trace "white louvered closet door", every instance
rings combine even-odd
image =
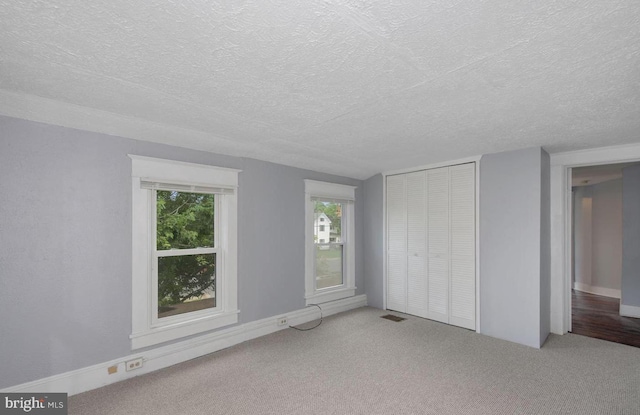
[[[476,284],[475,253],[476,229],[475,220],[476,207],[475,164],[471,163],[391,176],[387,176],[387,308],[470,329],[475,329],[476,311]]]
[[[427,185],[428,191],[427,200],[428,270],[428,318],[445,323],[449,323],[449,267],[450,263],[449,236],[449,169],[445,167],[427,171]]]
[[[474,330],[475,326],[476,303],[475,256],[476,249],[475,244],[475,164],[464,164],[450,167],[450,236],[451,240],[450,265],[451,269],[450,276],[450,324]]]
[[[428,312],[426,254],[426,171],[421,171],[406,174],[407,204],[407,313],[422,317],[427,317]]]
[[[387,309],[393,310],[405,313],[407,312],[407,191],[407,181],[405,173],[400,175],[387,176],[386,189],[387,239]]]

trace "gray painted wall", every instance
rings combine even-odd
[[[550,247],[551,241],[550,200],[550,159],[549,154],[545,151],[541,149],[541,195],[540,250],[540,346],[544,343],[550,333],[551,319],[551,305],[550,301],[551,291],[551,251]]]
[[[239,185],[238,289],[241,324],[304,307],[304,178],[359,186],[356,192],[356,246],[362,246],[364,221],[363,182],[249,159],[225,156],[3,117],[0,117],[0,216],[0,316],[0,388],[7,387],[130,355],[131,309],[131,166],[127,153],[242,169]],[[356,252],[356,276],[357,294],[364,294],[364,252],[359,248]]]
[[[573,278],[573,282],[586,285],[591,287],[592,281],[592,262],[591,258],[593,249],[592,246],[592,216],[593,207],[592,186],[582,186],[574,189],[573,196],[573,223],[574,229],[573,240],[573,263],[574,269]]]
[[[251,159],[242,159],[239,187],[239,212],[238,216],[239,236],[238,259],[240,321],[245,323],[305,307],[304,296],[304,179],[319,180],[358,186],[356,193],[356,294],[364,294],[364,266],[362,244],[364,195],[363,182]],[[262,237],[269,235],[269,239]]]
[[[623,169],[623,248],[622,271],[622,293],[621,304],[629,306],[640,307],[640,221],[638,217],[640,210],[640,165],[628,167]]]
[[[575,261],[578,266],[575,276],[576,281],[590,286],[617,290],[621,290],[622,257],[622,179],[616,179],[589,186],[582,186],[575,189],[574,194],[574,216],[576,217],[574,235],[575,252]],[[590,206],[590,215],[584,212]]]
[[[621,290],[622,261],[622,180],[619,179],[593,185],[592,238],[592,286]]]
[[[480,175],[480,308],[481,332],[487,335],[539,348],[542,342],[541,333],[546,330],[541,327],[541,317],[548,312],[541,310],[542,283],[541,266],[544,261],[541,257],[541,248],[544,244],[541,231],[542,183],[542,155],[540,147],[522,150],[486,155],[481,158]]]
[[[382,309],[384,302],[383,274],[384,270],[384,248],[383,225],[384,221],[383,212],[383,176],[379,174],[366,180],[364,184],[364,239],[365,263],[364,267],[365,285],[368,303],[370,306]]]

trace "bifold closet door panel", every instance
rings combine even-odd
[[[427,281],[426,258],[426,171],[421,171],[406,174],[407,204],[407,313],[422,317],[427,317]]]
[[[407,258],[406,253],[389,252],[387,256],[387,309],[398,311],[403,313],[407,313]]]
[[[387,176],[386,191],[387,235],[387,259],[386,263],[387,269],[387,308],[406,313],[407,301],[407,233],[406,174],[392,176]]]
[[[475,314],[476,310],[475,301],[476,294],[475,289],[475,260],[466,260],[464,261],[456,261],[451,263],[451,304],[449,324],[473,330],[475,330]]]
[[[428,260],[428,311],[427,318],[444,323],[449,323],[449,265],[448,260],[437,257],[430,257]]]
[[[427,246],[428,276],[427,280],[428,288],[428,318],[438,321],[448,323],[449,319],[449,265],[450,261],[449,242],[449,169],[446,167],[427,171]]]
[[[476,298],[475,259],[476,248],[475,243],[475,163],[449,167],[450,179],[450,219],[451,223],[450,238],[450,265],[451,269],[450,296],[450,324],[470,329],[475,329]]]
[[[426,261],[424,256],[407,256],[407,313],[421,317],[428,318],[428,309],[426,267]]]

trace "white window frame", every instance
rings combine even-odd
[[[130,337],[133,350],[227,326],[238,322],[237,293],[237,198],[238,176],[240,170],[133,155],[129,155],[132,161],[132,330]],[[159,319],[157,317],[157,262],[155,218],[156,190],[142,185],[148,182],[179,186],[181,190],[187,186],[195,193],[215,193],[215,248],[197,248],[193,250],[181,250],[181,255],[191,251],[198,254],[202,250],[216,252],[216,307]]]
[[[352,186],[312,180],[305,180],[305,297],[306,305],[324,303],[355,296],[356,289],[355,282],[355,193],[356,187]],[[317,199],[339,203],[343,203],[342,218],[342,236],[345,240],[341,243],[343,247],[343,284],[316,290],[315,275],[314,206]]]

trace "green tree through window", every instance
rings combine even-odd
[[[215,253],[190,255],[163,256],[161,251],[200,248],[215,248],[214,227],[215,203],[215,196],[211,194],[188,193],[175,191],[157,191],[157,227],[156,231],[157,239],[156,247],[159,252],[158,265],[158,304],[160,308],[182,303],[190,299],[196,299],[208,292],[215,292]],[[215,308],[215,298],[212,303]]]

